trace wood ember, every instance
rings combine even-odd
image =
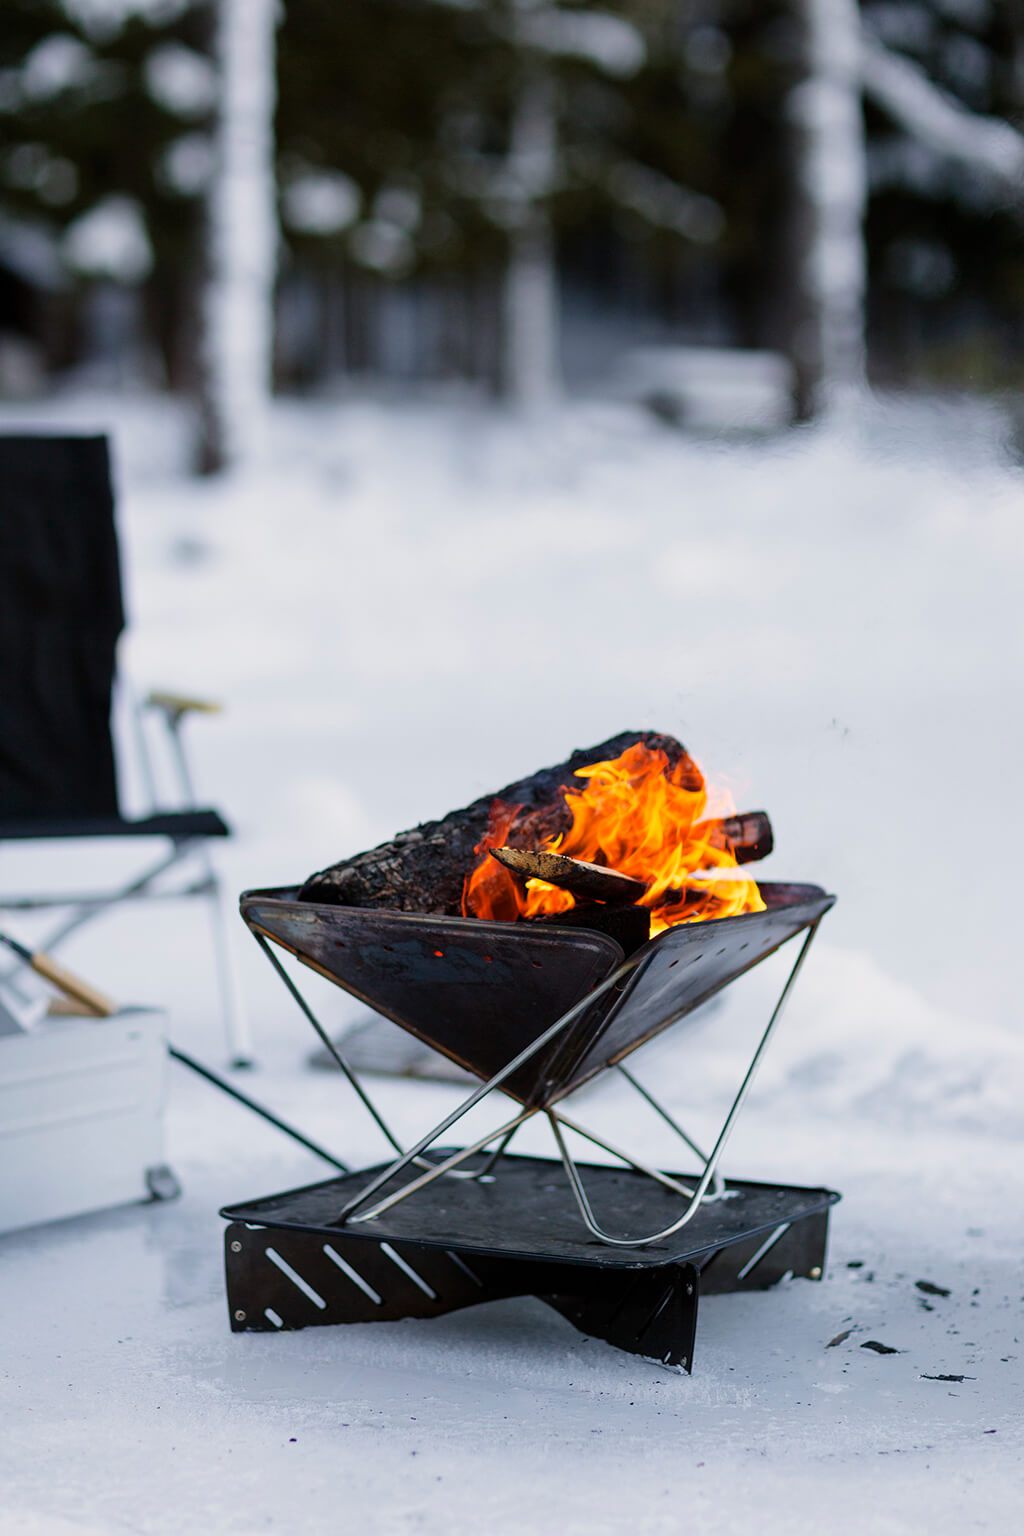
[[[532,816],[531,844],[567,830],[572,820],[561,791],[573,783],[576,769],[616,758],[638,740],[651,749],[664,751],[672,767],[688,755],[677,739],[655,732],[624,732],[591,748],[576,751],[565,762],[537,772],[436,821],[427,822],[371,850],[339,862],[311,876],[299,890],[299,899],[320,903],[443,915],[459,915],[464,877],[477,861],[475,851],[487,832],[494,800],[540,814]],[[514,828],[506,838],[513,846],[516,840]]]
[[[489,849],[490,855],[505,867],[524,880],[535,878],[565,890],[582,899],[603,902],[635,903],[641,899],[647,888],[645,883],[613,869],[553,852],[500,847]]]

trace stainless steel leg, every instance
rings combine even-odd
[[[707,1156],[672,1116],[654,1097],[621,1063],[616,1063],[616,1069],[670,1127],[705,1167],[708,1160]],[[725,1192],[725,1182],[716,1171],[712,1183],[712,1196],[718,1196]]]
[[[818,922],[814,922],[807,934],[723,1124],[702,1175],[683,1213],[677,1220],[658,1232],[640,1237],[618,1237],[603,1230],[596,1221],[580,1175],[566,1144],[556,1111],[548,1109],[547,1114],[581,1217],[592,1235],[611,1246],[640,1247],[659,1242],[675,1234],[693,1219],[711,1183],[720,1158],[751,1088],[762,1057],[782,1015],[785,1006],[817,931]]]
[[[393,1177],[422,1153],[447,1130],[485,1097],[496,1089],[591,1006],[594,1001],[619,983],[640,962],[632,958],[627,961],[544,1031],[510,1062],[483,1084],[394,1163],[377,1175],[341,1212],[339,1220],[343,1222],[361,1205]],[[491,1135],[482,1145],[487,1145],[495,1138]]]
[[[471,1145],[457,1150],[439,1164],[433,1165],[430,1169],[363,1213],[349,1218],[351,1225],[369,1221],[445,1174],[457,1168],[459,1164],[488,1146],[497,1138],[509,1135],[528,1119],[540,1111],[535,1108],[527,1108],[505,1124],[489,1131],[486,1135]]]
[[[661,1171],[643,1162],[636,1160],[633,1156],[609,1141],[586,1128],[557,1109],[551,1111],[559,1123],[623,1162],[675,1192],[689,1198],[694,1194],[693,1189]]]

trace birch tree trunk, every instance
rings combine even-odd
[[[277,0],[217,0],[214,50],[220,77],[216,135],[216,168],[208,198],[206,268],[201,307],[199,462],[203,472],[214,473],[243,462],[262,435],[272,384],[275,279],[278,237],[274,167],[274,112],[276,97],[276,47]]]
[[[560,391],[558,282],[551,225],[545,201],[554,183],[557,161],[557,128],[553,79],[544,63],[533,56],[527,56],[511,125],[507,170],[512,194],[503,322],[503,369],[505,393],[513,404],[531,413],[543,409]]]
[[[797,414],[804,420],[821,413],[865,388],[865,326],[866,258],[863,227],[867,194],[866,143],[862,104],[861,28],[858,0],[794,0],[804,43],[804,72],[788,103],[795,157],[794,283],[791,354],[795,374]]]

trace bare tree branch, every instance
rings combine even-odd
[[[901,128],[938,153],[988,175],[1007,193],[1018,199],[1024,191],[1024,135],[1007,122],[971,112],[962,103],[928,79],[918,65],[865,35],[862,41],[862,79],[865,94]]]

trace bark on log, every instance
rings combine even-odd
[[[320,903],[443,915],[459,915],[464,878],[476,862],[475,851],[487,831],[494,800],[543,814],[540,822],[532,818],[530,844],[568,829],[570,818],[560,791],[573,783],[576,769],[619,757],[629,746],[640,740],[651,750],[662,749],[673,766],[686,755],[684,746],[672,737],[653,732],[624,732],[591,748],[578,750],[565,762],[537,772],[437,821],[427,822],[351,859],[343,860],[311,876],[299,891],[299,899]],[[516,840],[514,827],[503,840],[515,847]]]
[[[489,849],[490,855],[522,880],[536,878],[589,901],[627,903],[637,902],[646,893],[646,884],[616,870],[556,853],[502,847]]]
[[[695,830],[699,832],[715,829],[708,834],[713,845],[719,848],[731,848],[737,863],[741,865],[766,858],[773,850],[774,844],[773,832],[768,815],[763,811],[740,813],[711,822],[698,824]]]

